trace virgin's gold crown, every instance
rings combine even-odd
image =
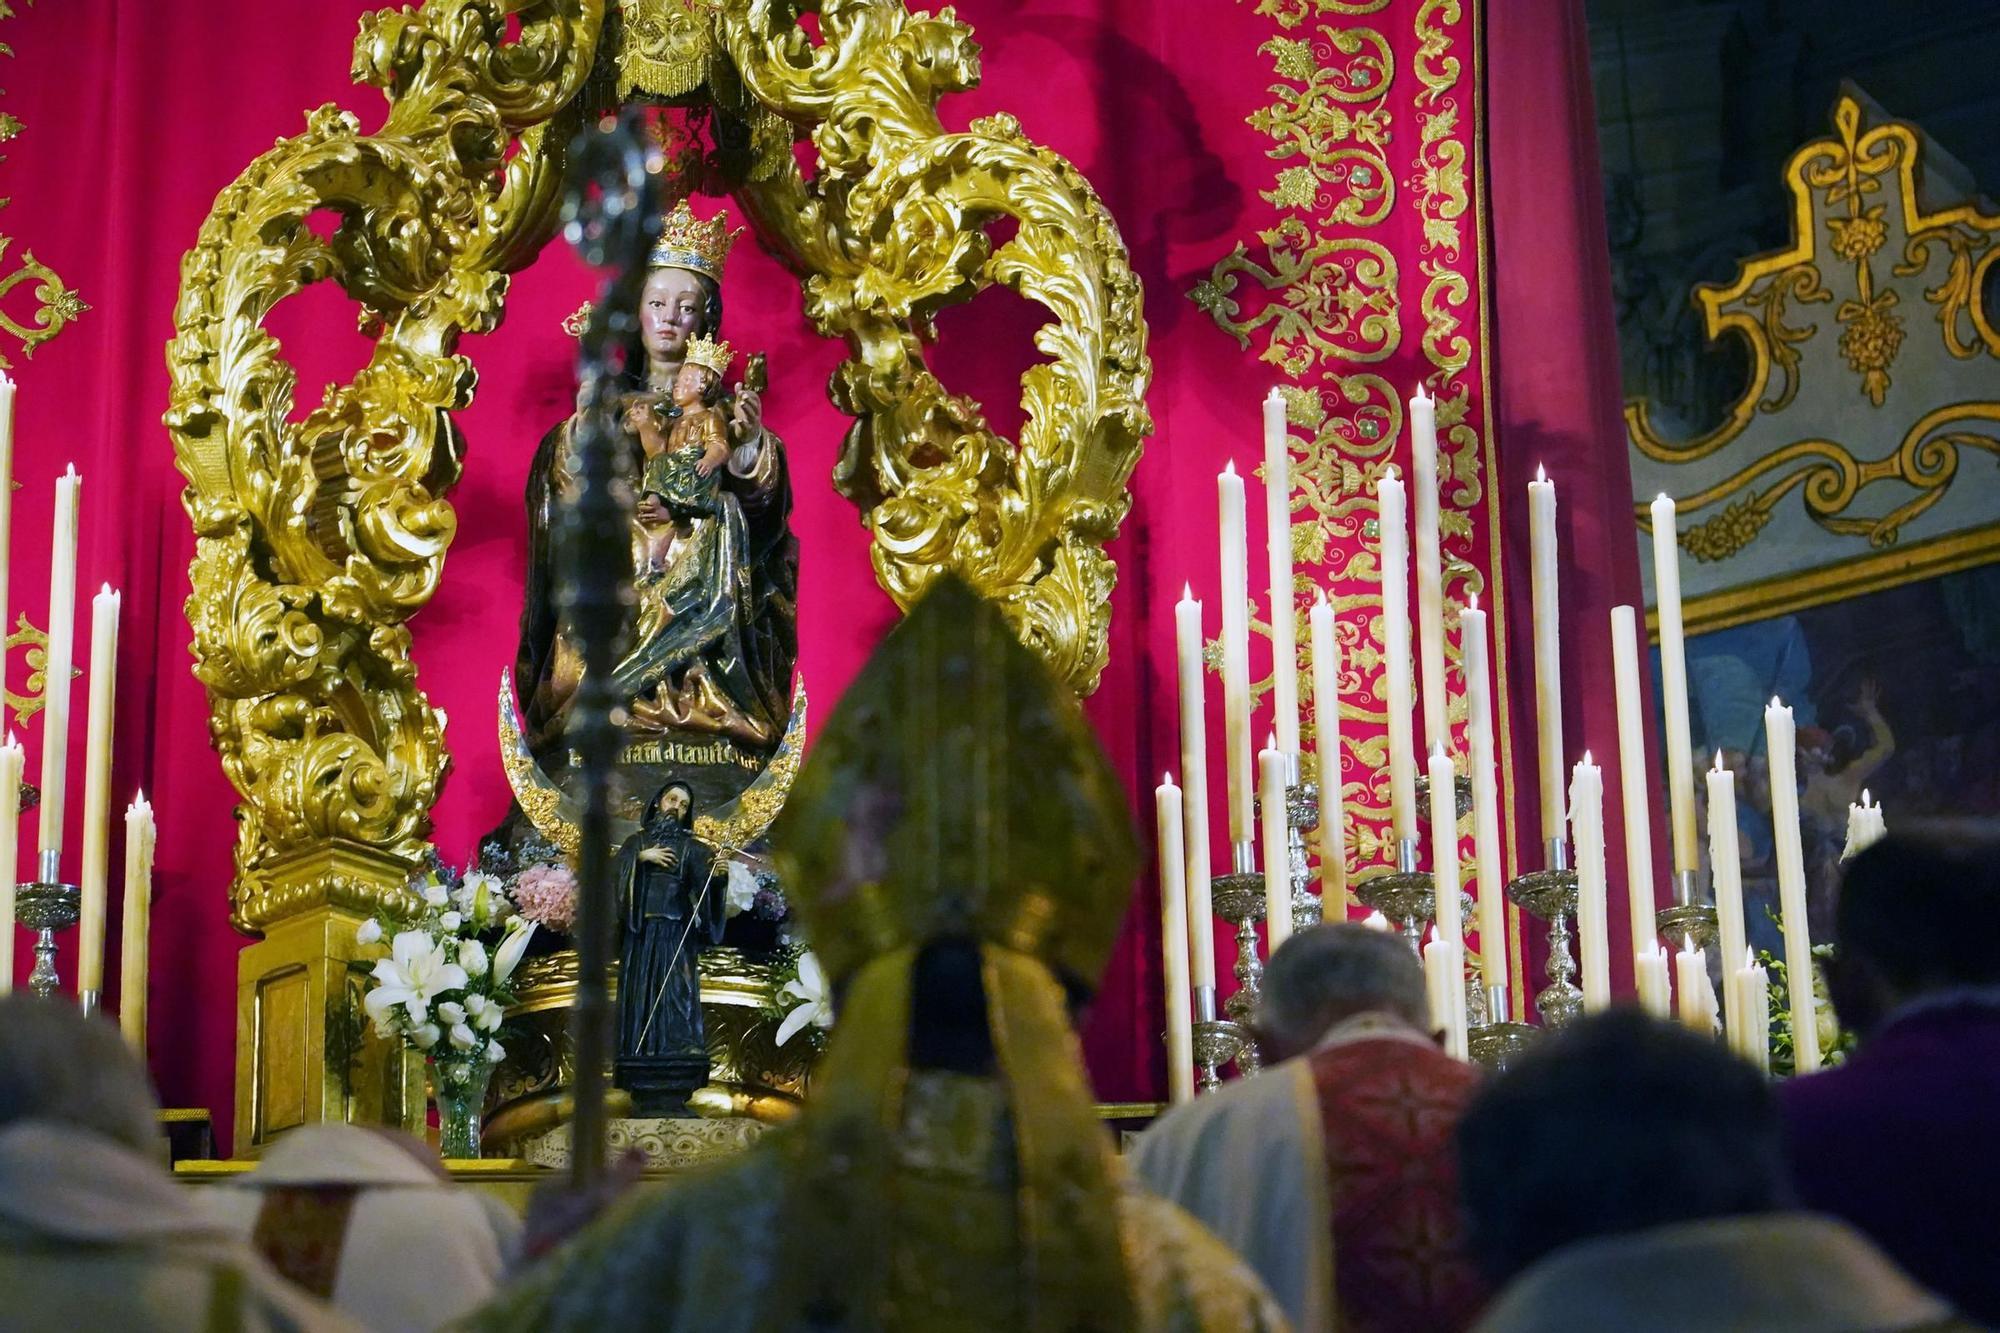
[[[683,197],[663,221],[661,234],[649,258],[649,269],[679,268],[721,281],[727,257],[742,229],[730,230],[726,213],[720,212],[706,221],[697,218]]]
[[[734,350],[730,343],[699,335],[690,340],[684,354],[683,364],[704,367],[714,372],[718,378],[725,377],[734,356]]]

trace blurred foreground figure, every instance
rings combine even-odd
[[[1136,865],[1126,800],[1073,701],[988,604],[949,576],[941,579],[877,650],[816,740],[774,834],[782,875],[840,1000],[840,1016],[802,1116],[730,1163],[620,1205],[487,1310],[481,1328],[531,1330],[1127,1330],[1284,1328],[1284,1318],[1248,1269],[1186,1215],[1129,1184],[1095,1115],[1066,1005],[1100,973],[1123,916]]]
[[[2000,1325],[2000,1263],[1994,1262],[2000,1229],[2000,1160],[1993,1148],[2000,1126],[2000,947],[1990,926],[2000,914],[2000,840],[1989,821],[1983,828],[1956,827],[1890,835],[1854,858],[1843,878],[1836,910],[1835,956],[1827,968],[1830,993],[1842,1025],[1860,1034],[1860,1047],[1843,1066],[1788,1082],[1780,1091],[1794,1180],[1803,1203],[1854,1223],[1918,1278],[1982,1322]]]
[[[1442,1053],[1428,1030],[1428,1005],[1421,966],[1401,936],[1346,923],[1300,931],[1281,946],[1264,975],[1255,1027],[1267,1060],[1282,1062],[1172,1111],[1139,1139],[1131,1160],[1144,1184],[1188,1210],[1252,1263],[1297,1327],[1360,1333],[1463,1329],[1477,1313],[1484,1291],[1461,1248],[1453,1137],[1461,1111],[1478,1084],[1475,1069]]]
[[[1474,1255],[1502,1289],[1478,1327],[1481,1333],[1563,1333],[1587,1328],[1649,1333],[1728,1329],[1735,1333],[1842,1333],[1964,1329],[1943,1301],[1922,1290],[1864,1237],[1838,1220],[1788,1210],[1776,1105],[1762,1074],[1714,1041],[1626,1009],[1579,1020],[1551,1036],[1484,1088],[1462,1122],[1460,1172]]]
[[[109,1330],[113,1333],[348,1330],[354,1326],[284,1282],[158,1165],[154,1100],[144,1071],[114,1025],[85,1017],[69,1003],[16,994],[0,999],[0,1326],[8,1330]]]
[[[421,1140],[391,1128],[325,1124],[298,1127],[279,1138],[252,1172],[210,1192],[204,1202],[284,1276],[379,1333],[425,1333],[470,1312],[493,1294],[520,1233],[520,1220],[496,1199],[452,1184],[435,1150]]]

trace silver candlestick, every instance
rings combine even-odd
[[[1570,951],[1568,923],[1576,908],[1578,883],[1575,871],[1569,867],[1567,842],[1557,837],[1548,842],[1548,868],[1521,875],[1507,886],[1508,896],[1535,917],[1549,923],[1547,974],[1551,982],[1534,1001],[1546,1027],[1557,1027],[1573,1019],[1581,1010],[1582,995],[1572,980],[1578,970]]]
[[[1193,1027],[1193,1050],[1198,1073],[1198,1088],[1204,1093],[1213,1091],[1220,1085],[1220,1068],[1237,1059],[1250,1044],[1249,1032],[1243,1025],[1217,1016],[1215,987],[1203,986],[1195,989],[1196,1020]]]
[[[1299,756],[1295,753],[1287,756],[1288,776],[1286,804],[1288,869],[1292,898],[1292,930],[1296,932],[1320,924],[1323,918],[1323,903],[1309,868],[1306,835],[1319,827],[1318,783],[1302,781],[1299,772]]]
[[[1241,1037],[1247,1038],[1249,1021],[1254,1017],[1263,973],[1255,924],[1265,918],[1264,879],[1256,870],[1254,843],[1248,840],[1231,844],[1231,873],[1213,878],[1212,899],[1216,914],[1235,926],[1237,953],[1233,971],[1239,986],[1222,1007]],[[1256,1072],[1261,1065],[1253,1042],[1243,1039],[1235,1057],[1240,1071],[1247,1075]]]
[[[1403,839],[1397,845],[1397,866],[1392,870],[1381,870],[1358,877],[1353,886],[1354,899],[1398,924],[1413,951],[1422,952],[1422,926],[1435,917],[1434,881],[1431,872],[1417,870],[1417,844],[1415,839]],[[1474,910],[1469,895],[1460,890],[1463,911],[1468,917]]]
[[[29,979],[30,992],[38,998],[51,998],[60,985],[56,964],[56,932],[77,925],[80,911],[80,888],[60,881],[60,852],[45,848],[39,855],[39,876],[35,881],[22,884],[16,889],[15,910],[17,922],[36,932],[34,962]]]

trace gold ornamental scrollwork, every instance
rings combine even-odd
[[[801,278],[808,316],[852,353],[833,380],[835,403],[853,416],[835,482],[864,512],[878,581],[906,605],[942,570],[955,570],[1004,607],[1013,627],[1080,692],[1095,687],[1107,653],[1112,564],[1104,551],[1131,504],[1127,484],[1150,426],[1141,292],[1115,225],[1083,176],[1002,114],[945,133],[936,103],[978,81],[971,30],[949,14],[911,15],[898,0],[828,0],[809,35],[792,7],[742,0],[433,0],[366,16],[354,52],[355,79],[384,90],[390,109],[375,133],[332,106],[317,110],[222,192],[183,262],[167,417],[197,538],[188,608],[197,673],[211,696],[211,737],[242,800],[232,919],[249,931],[316,900],[369,909],[422,850],[447,762],[440,718],[419,687],[406,624],[433,596],[457,523],[447,495],[460,475],[463,442],[451,416],[469,403],[476,377],[457,340],[499,323],[510,274],[531,261],[555,231],[565,145],[580,122],[624,95],[709,103],[748,132],[737,196]],[[1022,377],[1026,425],[1017,445],[987,428],[980,404],[945,387],[924,362],[935,313],[997,284],[1044,306],[1053,317],[1035,339],[1046,358]],[[375,347],[368,365],[295,422],[296,372],[263,322],[279,303],[313,282],[335,281],[358,302]],[[795,134],[818,150],[809,174],[792,154]],[[998,244],[985,228],[1009,219],[1013,235]]]

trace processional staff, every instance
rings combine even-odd
[[[563,211],[565,237],[589,265],[611,270],[581,340],[577,424],[572,443],[573,492],[561,508],[556,537],[559,575],[554,599],[585,664],[566,733],[579,757],[584,788],[578,856],[578,979],[572,1019],[576,1059],[571,1174],[578,1191],[595,1186],[604,1175],[605,1102],[611,1016],[607,978],[614,929],[610,798],[612,773],[621,739],[611,675],[629,622],[632,572],[628,544],[630,490],[614,417],[623,353],[635,328],[645,258],[660,230],[659,164],[636,107],[626,107],[615,121],[602,120],[580,132],[572,143]]]

